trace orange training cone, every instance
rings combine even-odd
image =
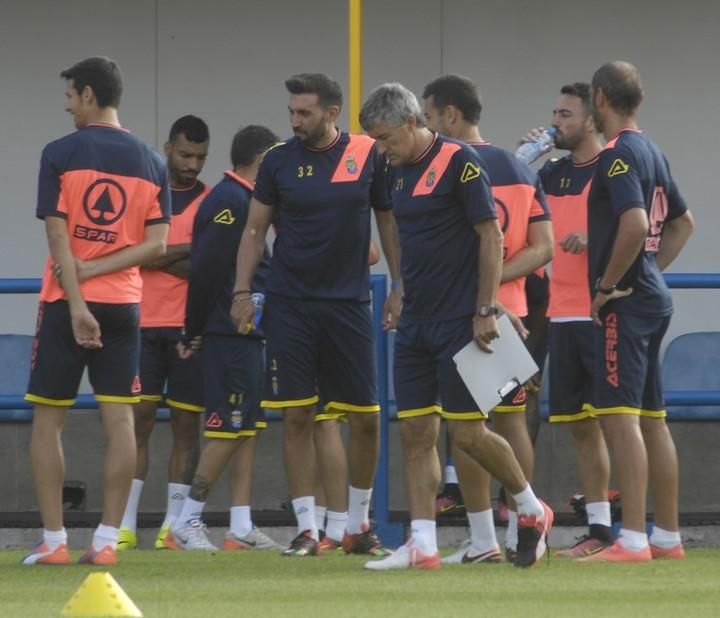
[[[62,610],[61,616],[110,617],[143,618],[143,614],[115,580],[109,572],[96,572],[88,575],[75,593]]]

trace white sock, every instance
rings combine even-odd
[[[415,547],[425,554],[432,555],[437,553],[436,520],[423,520],[419,519],[411,521],[411,538]]]
[[[495,531],[493,513],[492,509],[479,512],[468,512],[467,515],[469,521],[471,534],[472,548],[478,553],[483,553],[494,548],[498,547]]]
[[[238,537],[243,538],[249,535],[253,528],[250,506],[232,506],[230,509],[230,531]]]
[[[458,484],[458,479],[456,471],[454,464],[448,464],[445,468],[445,484]]]
[[[336,512],[328,510],[327,513],[327,519],[326,536],[333,540],[340,542],[342,541],[347,525],[348,519],[348,512]]]
[[[191,487],[192,486],[178,483],[169,483],[168,486],[167,498],[166,515],[161,527],[172,526],[182,511],[183,505],[185,500],[189,494]]]
[[[67,533],[64,527],[57,531],[51,531],[43,528],[43,542],[48,546],[50,550],[54,550],[58,547],[63,544],[67,544]]]
[[[597,502],[587,503],[586,506],[588,525],[596,524],[608,527],[612,526],[611,517],[610,504],[607,500],[603,502]]]
[[[372,492],[372,488],[368,489],[361,489],[350,486],[349,489],[348,514],[347,530],[349,534],[358,534],[369,528],[369,511]]]
[[[189,522],[198,519],[202,519],[202,514],[205,506],[205,502],[200,502],[195,500],[188,496],[183,502],[183,506],[180,514],[172,525],[172,529],[178,529]]]
[[[676,532],[666,530],[654,525],[650,537],[650,543],[655,546],[663,548],[671,548],[682,543],[679,531],[674,531]]]
[[[137,514],[139,502],[143,487],[145,481],[138,479],[133,479],[131,485],[130,491],[121,524],[121,528],[127,528],[134,532],[137,530]]]
[[[327,507],[323,506],[315,505],[315,518],[316,526],[318,530],[325,530],[326,526],[326,521]]]
[[[505,547],[517,551],[518,535],[518,517],[517,512],[508,510],[508,521],[507,530],[505,538]]]
[[[513,494],[513,498],[517,506],[517,513],[528,516],[544,517],[544,510],[542,505],[535,495],[529,483],[526,488],[517,494]]]
[[[95,550],[98,551],[109,544],[113,549],[117,549],[117,543],[119,532],[118,528],[113,527],[102,524],[100,524],[97,528],[93,536],[92,544]]]
[[[318,540],[318,530],[315,523],[315,500],[314,496],[304,496],[292,500],[293,509],[296,517],[299,533],[310,529],[313,540]]]
[[[646,533],[629,530],[621,528],[619,536],[619,540],[623,547],[632,551],[640,551],[644,549],[648,546],[648,539]]]

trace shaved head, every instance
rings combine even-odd
[[[633,65],[624,61],[613,61],[602,66],[593,74],[592,83],[593,94],[601,89],[607,98],[612,108],[619,113],[626,116],[633,115],[641,103],[644,95],[639,70]]]

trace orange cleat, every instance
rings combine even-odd
[[[71,560],[67,544],[62,544],[51,550],[45,542],[40,542],[36,547],[33,552],[23,557],[21,564],[26,565],[44,564],[45,565],[65,565],[70,564]]]
[[[331,538],[326,535],[318,542],[318,551],[320,555],[331,552],[341,550],[342,548],[342,542]]]
[[[540,499],[544,512],[540,519],[535,515],[518,515],[518,543],[514,566],[524,568],[531,567],[545,554],[547,547],[547,538],[554,521],[554,514],[551,508]]]
[[[624,562],[628,563],[639,562],[650,562],[652,558],[650,547],[648,546],[639,551],[635,551],[625,548],[618,539],[614,544],[605,549],[591,555],[575,559],[576,562]]]
[[[115,566],[117,563],[117,550],[110,545],[106,545],[98,551],[92,545],[87,551],[78,561],[81,564],[89,564],[107,566]]]
[[[650,551],[653,559],[676,560],[685,559],[686,555],[682,543],[668,548],[661,547],[650,544]]]

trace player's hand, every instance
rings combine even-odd
[[[88,308],[85,306],[79,310],[71,312],[72,329],[76,343],[82,347],[88,349],[98,349],[102,347],[101,332],[99,324]]]
[[[391,291],[386,300],[383,309],[383,318],[382,327],[385,332],[397,328],[401,312],[403,307],[402,294],[398,288]]]
[[[182,340],[177,343],[176,348],[178,355],[181,360],[185,360],[189,358],[200,349],[202,341],[201,336],[197,336],[188,341]]]
[[[231,309],[231,317],[237,328],[239,333],[243,335],[248,335],[253,329],[255,306],[249,294],[246,296],[237,296],[233,298]]]
[[[494,351],[491,345],[492,341],[500,337],[500,334],[495,316],[491,316],[483,317],[476,315],[473,318],[473,338],[477,345],[484,351],[490,353]]]
[[[523,144],[537,141],[542,135],[545,129],[543,126],[533,129],[524,136],[518,141],[517,146],[521,146]]]
[[[521,338],[521,339],[526,340],[529,334],[528,330],[520,317],[519,317],[514,313],[508,310],[503,311],[508,317],[511,324]]]
[[[566,252],[578,255],[583,254],[587,246],[587,234],[582,232],[571,232],[561,240],[559,244],[561,249]]]
[[[629,289],[621,290],[616,289],[610,294],[604,294],[598,291],[597,290],[591,304],[591,318],[596,326],[602,326],[603,324],[602,320],[599,315],[599,313],[603,306],[610,301],[628,296],[633,292],[633,288],[627,288]]]

